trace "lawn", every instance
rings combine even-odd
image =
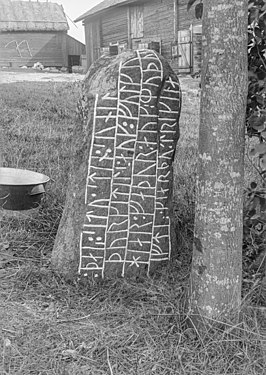
[[[198,81],[188,78],[182,78],[183,100],[182,114],[180,123],[181,137],[178,144],[174,168],[175,174],[174,204],[178,231],[178,247],[169,266],[159,271],[151,278],[135,281],[119,279],[86,286],[74,281],[68,283],[50,269],[50,258],[54,240],[64,205],[69,168],[72,155],[71,146],[73,130],[77,121],[75,109],[80,90],[79,83],[13,83],[0,85],[0,125],[4,134],[2,156],[4,166],[32,169],[50,176],[51,181],[47,186],[46,198],[38,213],[1,217],[0,250],[0,325],[1,332],[0,347],[1,352],[0,375],[166,375],[210,375],[233,374],[246,375],[263,374],[266,362],[261,326],[265,313],[263,307],[263,286],[244,254],[243,306],[241,323],[234,325],[229,322],[223,330],[219,325],[210,329],[203,335],[187,325],[186,298],[190,268],[194,209],[194,192],[197,162],[197,144],[199,120],[199,96]]]

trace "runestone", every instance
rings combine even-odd
[[[155,52],[150,50],[141,50],[133,52],[128,59],[121,59],[117,70],[116,85],[116,93],[107,91],[103,94],[95,94],[92,127],[84,202],[86,209],[83,225],[80,232],[80,244],[79,275],[85,277],[123,276],[134,274],[148,274],[159,264],[169,260],[173,243],[171,229],[172,206],[171,199],[173,179],[172,163],[179,134],[179,120],[181,104],[181,93],[178,79],[165,60]]]

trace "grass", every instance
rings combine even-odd
[[[197,81],[182,78],[184,96],[181,123],[181,137],[179,141],[175,166],[175,209],[179,238],[179,249],[169,266],[157,272],[154,277],[136,281],[120,279],[88,286],[66,281],[50,269],[50,257],[57,229],[63,209],[71,151],[72,132],[76,122],[75,113],[75,104],[79,95],[78,84],[56,83],[21,83],[0,85],[0,121],[5,134],[3,161],[5,166],[31,169],[49,175],[53,181],[47,185],[47,197],[40,211],[34,215],[3,217],[1,221],[0,246],[0,348],[1,352],[0,367],[1,375],[167,375],[218,375],[225,374],[252,375],[263,374],[266,363],[266,354],[263,350],[261,328],[265,314],[262,309],[249,308],[251,297],[258,296],[263,285],[253,280],[248,289],[242,312],[243,318],[238,326],[229,322],[223,329],[217,325],[200,334],[186,324],[186,294],[190,269],[194,208],[194,193],[197,159],[197,134],[199,119],[199,102]]]

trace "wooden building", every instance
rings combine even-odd
[[[175,71],[194,73],[200,70],[201,30],[201,22],[195,18],[194,8],[187,11],[187,0],[105,0],[76,19],[75,22],[82,21],[85,28],[85,33],[88,67],[101,55],[108,52],[115,53],[127,48],[134,49],[149,48],[154,49],[161,53],[170,63]]]
[[[85,45],[66,34],[69,28],[63,7],[55,3],[35,1],[22,1],[0,0],[0,66],[13,67],[25,66],[32,67],[34,63],[39,62],[45,67],[69,67],[80,64],[81,55],[85,54]]]
[[[66,37],[66,52],[68,64],[67,65],[71,72],[72,66],[81,66],[82,64],[82,57],[86,55],[86,49],[85,45],[74,38],[68,35]]]

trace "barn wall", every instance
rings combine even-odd
[[[86,51],[85,46],[84,44],[75,39],[68,35],[67,36],[67,40],[66,38],[67,44],[66,46],[67,50],[67,54],[70,55],[84,55]]]
[[[190,60],[191,68],[185,69],[183,68],[179,70],[185,73],[187,72],[194,73],[199,72],[201,68],[201,30],[198,26],[202,24],[202,20],[196,19],[195,14],[195,5],[192,6],[188,12],[187,9],[187,0],[177,0],[177,28],[179,30],[178,34],[183,35],[187,33],[190,37],[191,46],[182,45],[182,49],[190,48]],[[179,45],[179,55],[184,55]],[[181,60],[179,58],[178,66],[184,64],[180,64],[182,57]]]
[[[178,30],[180,30],[189,29],[191,25],[196,25],[201,24],[202,20],[197,20],[195,16],[195,8],[194,4],[190,9],[191,10],[187,11],[187,6],[188,0],[177,0],[177,18]]]
[[[134,49],[138,48],[139,44],[146,44],[152,42],[160,42],[161,48],[161,54],[168,59],[174,70],[178,71],[179,60],[178,55],[173,55],[172,50],[173,45],[177,40],[178,30],[191,30],[191,25],[195,26],[201,24],[201,20],[195,19],[195,7],[187,11],[187,0],[154,0],[152,1],[138,2],[108,10],[99,16],[85,20],[85,31],[88,68],[100,55],[100,51],[101,47],[109,47],[110,43],[126,43],[129,47]],[[200,55],[199,57],[200,45],[199,38],[197,35],[197,58],[195,59],[193,55],[193,45],[192,48],[192,55],[191,64],[195,63],[199,66]],[[193,71],[189,68],[187,72]],[[138,19],[135,19],[138,13]]]
[[[92,20],[85,22],[84,26],[85,28],[85,36],[86,50],[87,68],[89,68],[92,63],[100,56],[101,38],[101,34],[100,19],[94,19],[96,20]]]
[[[33,66],[33,63],[40,62],[45,66],[64,66],[66,61],[66,53],[65,48],[66,34],[63,32],[2,32],[0,35],[0,66]]]
[[[110,43],[128,43],[128,22],[127,7],[122,7],[114,10],[110,10],[106,13],[98,17],[92,18],[85,20],[84,24],[85,30],[86,52],[87,60],[87,68],[99,57],[101,53],[100,51],[102,47],[109,47]]]
[[[171,43],[174,39],[174,5],[173,0],[155,0],[145,4],[144,7],[144,39],[151,41],[161,41],[161,52],[163,56],[167,58],[171,58]]]
[[[175,71],[179,71],[179,58],[172,55],[172,45],[177,41],[178,31],[181,30],[191,30],[191,25],[195,26],[201,24],[201,20],[197,20],[195,16],[195,7],[193,7],[187,12],[187,4],[188,0],[156,0],[144,4],[144,40],[150,40],[161,41],[161,52],[164,57],[168,59],[172,67]],[[191,52],[192,56],[191,65],[197,65],[197,68],[193,68],[192,70],[188,69],[187,72],[198,70],[200,63],[200,39],[198,35],[193,40],[192,46],[188,46],[188,48],[192,48]],[[195,58],[194,54],[194,50],[197,55]]]
[[[124,7],[120,7],[113,10],[110,10],[101,17],[101,47],[108,47],[110,43],[117,43],[115,42],[124,43],[128,43],[128,25],[127,8],[125,5]]]

